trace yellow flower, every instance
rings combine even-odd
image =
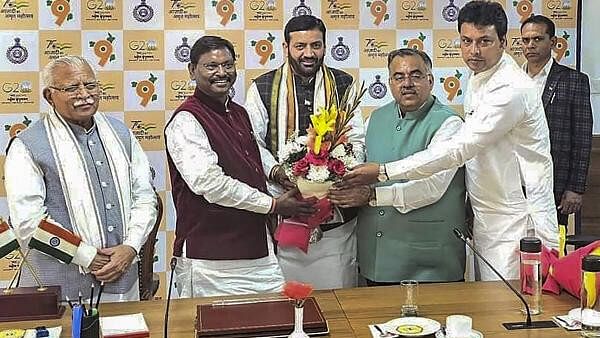
[[[326,132],[334,131],[337,115],[337,109],[334,104],[329,109],[319,108],[318,113],[310,115],[311,122],[316,135],[313,150],[315,154],[319,154],[323,137],[328,133]]]

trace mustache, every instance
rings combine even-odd
[[[77,107],[85,105],[92,105],[95,103],[95,99],[92,97],[88,97],[88,98],[75,101],[73,105],[75,106],[73,107]]]

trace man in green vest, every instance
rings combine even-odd
[[[464,171],[462,167],[442,171],[425,179],[409,181],[388,181],[386,174],[380,175],[379,182],[373,186],[359,186],[345,189],[335,188],[330,191],[330,200],[341,207],[364,206],[359,213],[358,224],[358,261],[361,275],[366,278],[368,285],[398,284],[401,280],[411,279],[428,282],[459,281],[464,279],[465,261],[465,247],[452,233],[454,226],[465,230],[465,194]],[[462,125],[462,120],[451,108],[440,103],[431,93],[433,87],[432,62],[426,53],[413,49],[406,48],[393,51],[388,55],[389,84],[395,100],[374,111],[367,122],[366,149],[368,162],[385,163],[403,159],[432,145],[442,143],[451,138]]]

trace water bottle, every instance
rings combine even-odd
[[[541,314],[542,310],[542,302],[541,297],[542,289],[541,252],[541,240],[534,237],[525,237],[520,240],[520,290],[521,294],[525,299],[529,307],[531,315]],[[525,306],[521,309],[525,314],[526,312]]]
[[[580,297],[581,313],[581,320],[582,326],[581,335],[585,337],[600,337],[600,302],[598,302],[598,293],[600,289],[598,282],[600,281],[600,256],[594,255],[587,255],[582,260],[582,280]]]

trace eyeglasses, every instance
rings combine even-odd
[[[235,63],[233,62],[227,62],[219,64],[217,63],[212,63],[202,64],[202,65],[207,71],[211,72],[215,72],[221,68],[219,67],[223,67],[223,68],[226,72],[230,72],[234,70],[235,70]]]
[[[417,82],[426,78],[427,78],[428,74],[416,73],[408,75],[407,77],[405,74],[395,74],[392,76],[392,80],[397,83],[402,83],[408,79],[410,79],[412,83],[413,82]]]
[[[90,82],[88,83],[81,83],[76,85],[72,85],[60,88],[59,87],[49,86],[49,88],[55,89],[55,90],[63,92],[70,95],[74,95],[78,92],[80,88],[84,88],[87,92],[95,92],[99,87],[99,83],[97,82]]]

